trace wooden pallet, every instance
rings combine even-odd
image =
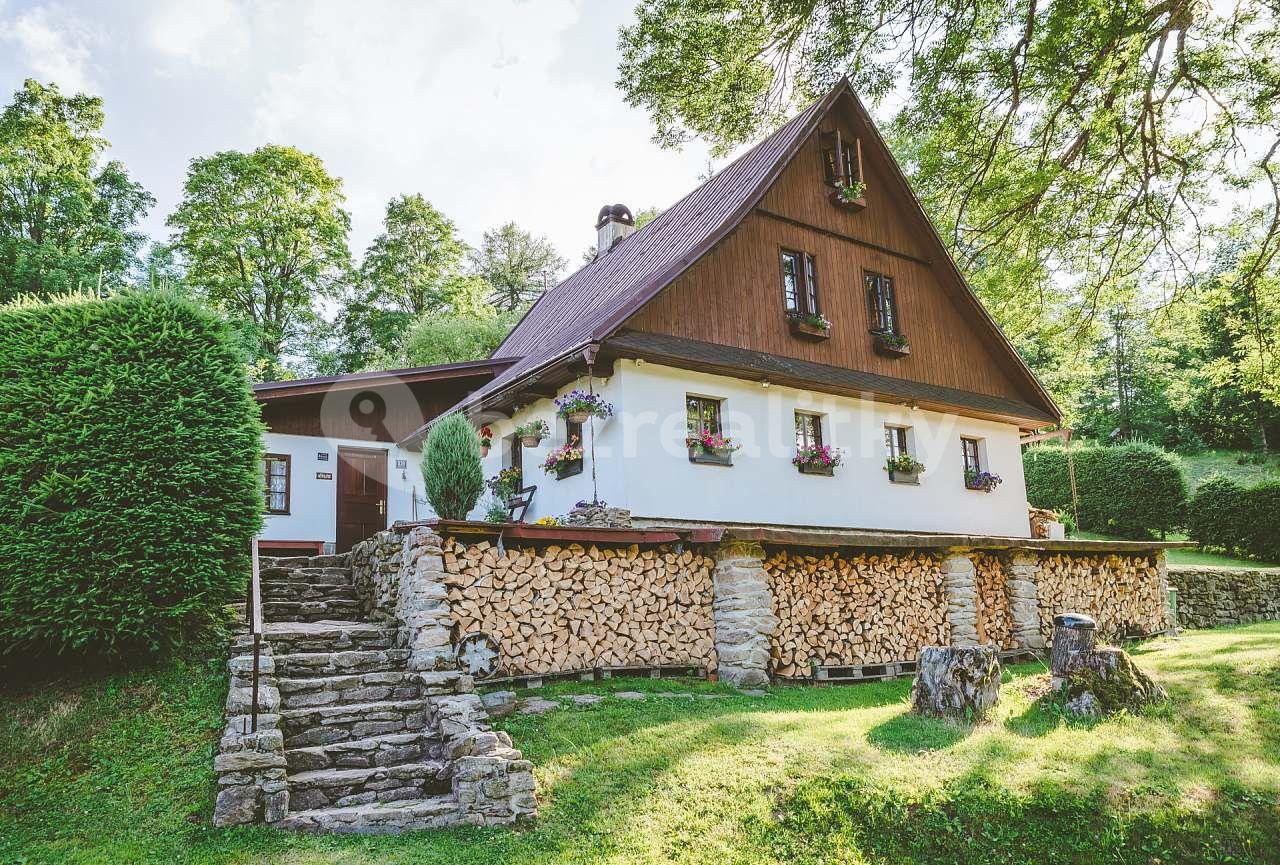
[[[912,675],[917,672],[917,663],[913,661],[898,661],[877,664],[857,665],[819,665],[812,676],[794,677],[777,677],[778,681],[793,684],[812,684],[817,685],[844,684],[877,681]],[[1012,649],[1000,651],[999,656],[1002,663],[1017,663],[1040,660],[1040,654],[1030,649]]]
[[[589,682],[622,677],[649,678],[706,678],[706,671],[704,667],[661,665],[657,666],[612,667],[583,669],[541,674],[516,674],[476,680],[476,684],[488,688],[499,684],[517,688],[538,688],[550,682],[575,680]]]

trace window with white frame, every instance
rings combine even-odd
[[[910,453],[908,446],[909,427],[885,425],[885,437],[887,453],[890,459],[896,459]]]

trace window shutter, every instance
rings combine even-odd
[[[813,255],[805,254],[806,276],[807,312],[816,316],[820,312],[815,261]]]

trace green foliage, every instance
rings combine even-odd
[[[457,236],[455,224],[419,194],[399,196],[387,204],[383,232],[376,237],[366,252],[361,268],[361,277],[377,300],[412,317],[417,317],[428,311],[438,311],[451,308],[452,293],[449,289],[450,281],[457,276],[467,247]]]
[[[473,271],[492,287],[491,303],[501,310],[512,311],[527,305],[546,289],[556,284],[559,273],[564,269],[566,262],[545,237],[536,236],[522,229],[512,221],[484,233],[481,247],[472,254]]]
[[[450,315],[428,314],[417,320],[405,334],[399,354],[395,356],[395,365],[424,366],[481,359],[489,356],[505,338],[521,314],[518,310],[513,312]]]
[[[276,364],[287,345],[316,321],[314,300],[335,295],[351,264],[346,240],[350,225],[340,181],[329,175],[320,159],[291,147],[268,145],[249,153],[225,151],[191,161],[184,187],[184,198],[167,223],[175,229],[173,245],[186,259],[188,284],[253,333],[258,346],[258,356]]]
[[[120,655],[159,650],[209,620],[223,605],[242,596],[247,572],[249,543],[261,524],[260,423],[241,357],[230,345],[226,327],[190,303],[159,293],[125,294],[103,301],[81,297],[0,309],[0,424],[0,622],[5,637],[0,653],[12,658],[44,653]]]
[[[1251,556],[1267,561],[1280,561],[1280,481],[1271,481],[1247,487],[1227,478],[1215,477],[1203,483],[1195,492],[1188,509],[1188,535],[1202,545]]]
[[[427,436],[422,467],[427,498],[437,515],[444,519],[462,520],[474,508],[485,485],[481,465],[479,437],[469,421],[461,414],[453,413],[435,422]]]
[[[1082,530],[1136,538],[1167,532],[1182,524],[1188,489],[1176,457],[1157,447],[1142,442],[1116,446],[1089,446],[1072,448],[1079,504],[1078,527]],[[1030,448],[1024,453],[1024,470],[1030,503],[1034,506],[1069,512],[1073,510],[1067,448],[1042,446]]]
[[[116,290],[126,285],[144,236],[132,229],[155,201],[116,161],[100,162],[110,143],[100,134],[104,119],[101,99],[83,94],[65,97],[54,84],[43,85],[29,78],[0,115],[0,303],[26,293],[44,298],[71,291]]]

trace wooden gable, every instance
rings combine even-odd
[[[626,321],[627,329],[663,334],[1015,400],[1053,408],[968,293],[887,152],[850,97],[841,99],[823,117],[758,203],[735,229]],[[784,310],[780,253],[785,247],[815,256],[820,309],[832,323],[829,339],[814,342],[793,336]],[[823,146],[837,128],[842,138],[860,141],[866,208],[856,211],[835,206],[828,197],[832,189],[824,180]],[[875,352],[864,274],[870,270],[893,277],[902,333],[910,339],[910,355],[886,358]]]

